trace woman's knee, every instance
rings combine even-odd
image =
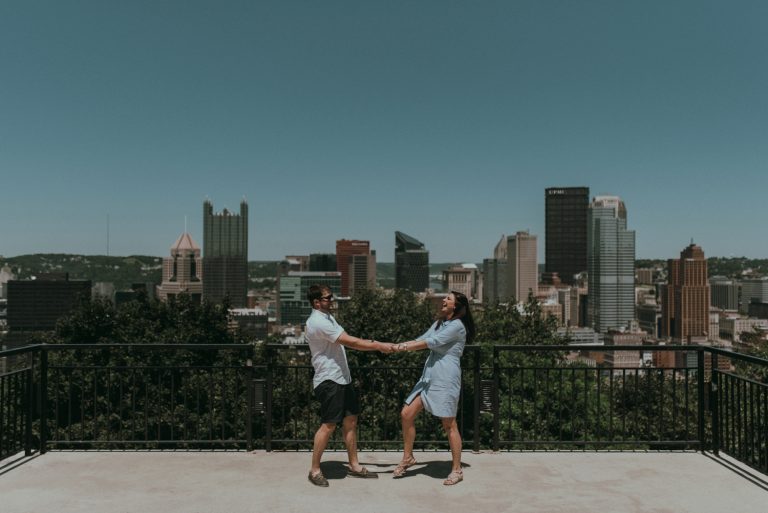
[[[453,418],[445,418],[441,419],[442,424],[445,431],[450,434],[452,430],[458,430],[458,427],[456,422],[455,417]]]

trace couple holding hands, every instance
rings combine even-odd
[[[429,353],[422,375],[407,398],[401,411],[404,451],[402,459],[392,473],[395,478],[403,477],[409,467],[417,463],[413,453],[415,438],[415,419],[423,409],[440,418],[447,435],[452,457],[452,471],[442,484],[453,485],[463,480],[461,461],[462,442],[456,421],[456,415],[461,388],[460,358],[466,344],[470,343],[476,332],[467,297],[459,292],[450,292],[443,301],[437,319],[427,331],[417,339],[396,344],[362,339],[348,335],[331,314],[333,294],[327,286],[313,285],[308,289],[307,297],[313,309],[306,325],[305,337],[310,348],[314,370],[313,384],[315,396],[320,404],[321,425],[314,436],[312,464],[308,478],[313,485],[328,487],[328,482],[320,469],[320,459],[337,425],[341,422],[343,439],[347,450],[349,463],[348,476],[378,479],[377,475],[359,464],[357,452],[357,417],[360,412],[360,402],[352,381],[346,358],[345,347],[357,350],[388,353],[429,349]]]

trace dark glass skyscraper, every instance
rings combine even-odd
[[[422,292],[429,287],[429,253],[425,248],[424,244],[416,239],[400,231],[395,231],[395,287],[410,290],[416,292]]]
[[[240,214],[235,214],[225,209],[220,213],[214,213],[212,203],[207,200],[204,202],[203,231],[203,298],[209,302],[220,303],[228,296],[231,307],[242,308],[247,306],[247,287],[248,281],[247,258],[248,234],[248,205],[244,200],[240,204]]]
[[[577,274],[587,270],[587,215],[589,203],[589,187],[555,187],[545,189],[545,273],[552,273],[556,272],[563,283],[573,284]]]

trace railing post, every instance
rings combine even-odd
[[[265,419],[265,449],[268,453],[272,451],[272,410],[273,388],[273,359],[272,352],[268,346],[265,346],[266,362],[266,373],[265,386],[266,390]]]
[[[498,398],[499,390],[499,375],[500,371],[499,366],[499,357],[498,348],[494,345],[493,352],[493,380],[494,384],[492,398],[493,420],[493,451],[499,451],[500,423],[499,400]]]
[[[46,347],[43,345],[40,349],[40,379],[39,398],[40,426],[39,430],[40,446],[39,454],[45,454],[47,451],[47,426],[48,404],[47,392],[48,354]]]
[[[479,346],[475,346],[474,351],[474,377],[473,381],[474,391],[474,415],[473,438],[473,452],[480,452],[480,408],[482,391],[480,371],[481,367],[480,360],[482,354]]]
[[[254,404],[255,399],[254,394],[254,380],[253,355],[249,354],[246,361],[245,378],[247,389],[247,396],[246,443],[246,448],[249,452],[253,450],[253,426]],[[254,351],[251,348],[251,353]]]
[[[702,345],[696,348],[697,352],[697,371],[698,377],[697,381],[698,395],[698,434],[700,449],[701,453],[706,450],[705,410],[705,386],[704,363],[704,353]]]
[[[34,401],[33,378],[34,369],[30,366],[26,373],[26,387],[27,395],[26,399],[27,405],[26,412],[25,435],[24,448],[26,457],[32,455],[32,425],[34,413]]]
[[[719,394],[719,377],[718,356],[715,352],[711,354],[712,371],[710,389],[710,406],[712,421],[712,445],[713,454],[718,455],[720,446],[720,418],[718,394]]]

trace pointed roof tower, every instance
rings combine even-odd
[[[200,248],[194,241],[189,233],[183,232],[176,241],[171,247],[171,254],[177,254],[181,252],[192,252],[199,255]]]

